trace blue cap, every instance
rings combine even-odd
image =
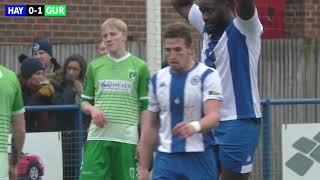
[[[36,51],[42,50],[46,52],[52,57],[52,45],[47,41],[49,40],[40,40],[35,42],[34,43],[32,49],[32,54]]]

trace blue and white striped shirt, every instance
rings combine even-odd
[[[172,130],[178,123],[183,121],[188,122],[200,120],[203,116],[203,103],[209,99],[222,100],[221,84],[219,75],[217,71],[201,63],[197,63],[192,70],[178,74],[172,73],[170,67],[167,67],[159,71],[151,77],[149,88],[149,105],[148,110],[154,112],[159,112],[160,120],[160,126],[159,133],[160,143],[158,149],[158,151],[170,153],[173,152],[199,152],[204,151],[205,146],[212,143],[213,137],[211,132],[205,134],[201,133],[197,133],[194,135],[184,139],[172,134]]]
[[[261,35],[263,31],[263,28],[258,17],[257,10],[252,18],[248,20],[243,20],[237,16],[229,25],[220,38],[218,42],[212,42],[215,38],[210,37],[205,30],[205,24],[198,6],[195,3],[191,8],[188,17],[189,23],[203,33],[203,47],[201,59],[203,63],[204,63],[210,67],[215,67],[219,73],[221,80],[224,100],[221,106],[221,121],[247,118],[261,117],[259,92],[258,91],[258,78],[257,74],[259,58],[261,53]]]

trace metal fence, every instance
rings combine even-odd
[[[266,100],[262,102],[263,108],[263,131],[262,135],[263,141],[261,142],[263,147],[263,180],[282,180],[282,149],[281,143],[275,143],[274,139],[277,139],[277,142],[281,142],[281,125],[287,122],[282,119],[272,119],[272,106],[277,106],[306,105],[314,105],[318,112],[320,111],[318,104],[320,104],[320,98],[316,99],[286,99]],[[273,125],[276,121],[280,121],[277,127],[273,129]],[[320,119],[313,119],[313,123],[314,122],[320,123]],[[298,123],[304,123],[302,120]],[[271,133],[276,131],[279,133]],[[291,112],[287,112],[288,115]],[[255,179],[254,177],[251,179]]]
[[[83,119],[82,113],[80,110],[80,105],[48,105],[44,106],[26,106],[25,108],[27,112],[36,111],[73,111],[75,116],[74,121],[74,131],[61,131],[61,135],[63,166],[63,180],[73,180],[78,179],[80,171],[80,167],[82,160],[82,152],[84,141],[85,143],[86,132],[83,128],[83,123],[82,125]]]

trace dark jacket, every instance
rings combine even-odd
[[[42,86],[36,87],[30,86],[24,78],[20,75],[18,75],[18,79],[19,79],[21,85],[23,98],[25,107],[26,106],[39,105],[47,105],[51,104],[51,96],[46,96],[40,93],[39,89],[40,90]],[[29,132],[36,132],[51,131],[52,127],[50,123],[49,115],[48,111],[38,111],[28,112],[28,110],[25,114],[26,124],[26,131]]]
[[[76,92],[75,84],[73,79],[64,78],[60,73],[59,73],[54,76],[50,78],[50,82],[54,85],[55,92],[52,98],[52,104],[57,105],[76,104],[76,98],[78,94],[77,90]],[[58,111],[53,115],[55,124],[55,129],[59,131],[64,131],[73,130],[75,125],[74,122],[75,115],[74,111],[67,111],[63,110],[65,111]]]

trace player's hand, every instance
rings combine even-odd
[[[149,180],[150,177],[149,172],[147,169],[140,169],[139,173],[139,177],[138,180]]]
[[[185,138],[186,138],[195,134],[196,132],[195,128],[193,126],[186,122],[181,122],[179,123],[173,128],[172,133],[175,135],[177,135],[184,139]]]
[[[104,113],[105,112],[103,112],[94,106],[93,106],[90,111],[91,115],[91,117],[93,121],[98,127],[103,128],[105,126],[106,120]]]
[[[17,173],[16,166],[10,165],[9,170],[9,180],[16,180],[17,178]]]

